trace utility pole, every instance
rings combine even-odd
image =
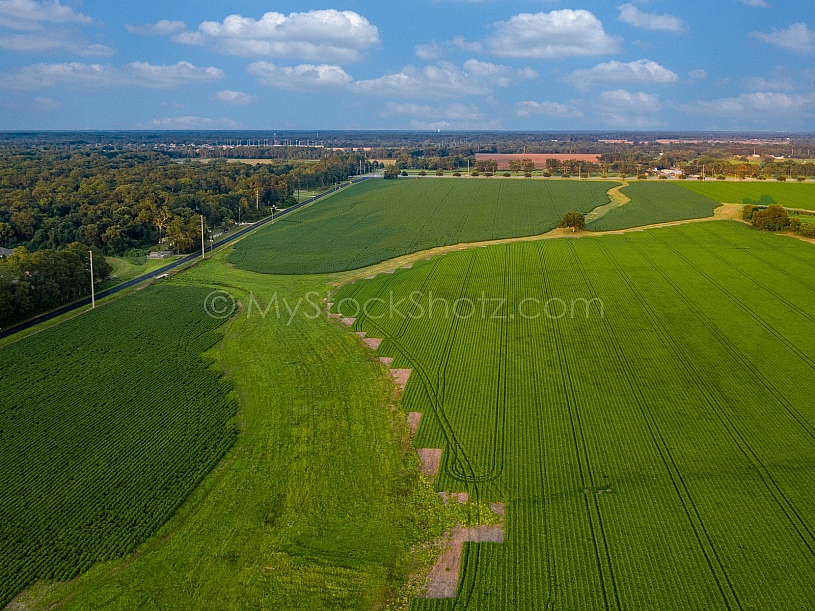
[[[256,189],[256,209],[259,210],[259,189]]]
[[[90,262],[90,267],[91,287],[92,305],[92,309],[95,309],[95,291],[94,286],[93,263],[93,255],[91,250],[89,250]]]
[[[205,242],[204,223],[204,219],[203,215],[200,215],[201,227],[201,240],[202,254],[202,258],[205,258]]]

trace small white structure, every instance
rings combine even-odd
[[[148,256],[148,259],[165,259],[173,256],[174,252],[172,251],[151,251]]]

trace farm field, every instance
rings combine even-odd
[[[162,526],[231,447],[237,434],[233,421],[237,406],[228,383],[200,355],[218,340],[218,321],[204,315],[198,305],[208,290],[162,286],[145,291],[137,298],[121,299],[0,349],[0,376],[4,383],[0,402],[0,572],[0,606],[4,606],[20,590],[39,579],[68,579],[95,563],[130,552]]]
[[[696,193],[704,195],[723,203],[751,203],[765,205],[773,203],[777,203],[789,208],[815,210],[815,184],[811,183],[800,184],[789,182],[784,183],[767,181],[750,182],[682,181],[681,186]]]
[[[26,609],[100,609],[128,611],[138,608],[187,609],[258,609],[337,610],[378,608],[398,591],[415,565],[410,564],[410,547],[441,534],[448,518],[433,488],[419,480],[416,454],[408,450],[406,425],[391,408],[396,396],[383,367],[361,349],[359,339],[322,315],[312,320],[313,308],[304,304],[290,323],[282,300],[292,303],[312,291],[323,291],[327,277],[272,277],[229,268],[224,253],[218,255],[174,278],[174,291],[195,291],[192,305],[202,313],[205,296],[216,290],[229,290],[242,304],[241,314],[227,324],[221,340],[205,354],[229,377],[239,398],[239,439],[227,457],[199,486],[169,522],[131,556],[95,565],[70,583],[42,583],[26,592],[20,603]],[[283,314],[278,319],[273,308],[262,314],[276,294]],[[137,303],[148,291],[120,300]]]
[[[426,179],[370,180],[289,217],[285,217],[241,241],[234,249],[228,260],[238,268],[270,274],[312,274],[361,268],[408,253],[457,243],[541,234],[554,228],[565,213],[571,210],[587,212],[610,201],[605,192],[617,183],[609,182],[540,181],[536,180],[446,179]]]
[[[334,297],[335,309],[356,320],[353,329],[383,339],[375,355],[394,357],[393,367],[413,369],[402,401],[405,411],[422,411],[416,446],[443,449],[438,490],[466,491],[480,500],[506,502],[506,543],[465,543],[457,600],[415,599],[412,610],[464,609],[793,610],[815,608],[815,492],[810,484],[815,476],[815,304],[815,249],[797,240],[760,233],[738,223],[722,221],[577,240],[549,240],[473,249],[418,262],[413,268],[346,285]]]
[[[673,221],[708,217],[713,216],[714,209],[719,206],[718,202],[704,195],[688,191],[675,184],[660,182],[633,182],[621,189],[620,193],[628,197],[631,201],[619,207],[611,209],[607,214],[587,224],[586,229],[596,231],[616,230]]]

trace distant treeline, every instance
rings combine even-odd
[[[106,254],[115,255],[161,242],[180,253],[193,249],[200,238],[199,213],[203,215],[209,228],[230,226],[239,220],[248,221],[267,215],[271,206],[284,207],[294,203],[294,190],[327,187],[358,173],[360,158],[355,155],[328,155],[313,161],[281,160],[255,165],[213,160],[208,163],[180,161],[167,154],[150,150],[100,150],[95,147],[52,146],[39,148],[13,147],[0,148],[0,245],[10,248],[24,246],[31,251],[62,249],[74,242],[99,248]]]
[[[73,242],[60,251],[47,250],[31,253],[21,246],[11,255],[0,259],[0,328],[21,321],[90,293],[90,282],[89,247]],[[93,266],[95,285],[103,282],[110,276],[112,269],[98,249],[94,248],[94,259]]]

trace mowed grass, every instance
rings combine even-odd
[[[404,416],[395,409],[394,387],[383,367],[352,333],[302,300],[297,315],[290,319],[284,302],[293,309],[299,301],[307,298],[318,304],[326,278],[268,277],[227,267],[223,254],[189,271],[173,281],[183,287],[231,292],[240,306],[223,339],[207,353],[238,391],[240,437],[225,461],[208,477],[173,518],[137,552],[121,560],[96,565],[71,583],[43,584],[33,589],[23,598],[27,609],[286,609],[287,610],[379,609],[399,593],[414,566],[410,549],[426,539],[440,536],[448,518],[432,488],[420,478],[416,453],[410,450]],[[279,299],[280,316],[268,306],[275,294]],[[203,297],[194,305],[203,311]]]
[[[288,274],[311,274],[357,269],[402,255],[435,247],[467,242],[542,234],[553,229],[565,213],[572,210],[587,212],[610,201],[605,192],[617,183],[588,181],[584,182],[529,180],[405,178],[391,181],[376,179],[367,181],[291,216],[286,216],[241,241],[230,256],[229,261],[239,268],[265,273]]]
[[[775,182],[767,181],[745,182],[685,181],[680,185],[684,188],[711,198],[723,203],[752,203],[765,205],[773,203],[777,203],[788,208],[796,208],[810,210],[815,210],[815,184],[809,183],[800,184],[793,182]]]
[[[438,490],[465,491],[481,500],[506,502],[506,543],[467,544],[457,601],[415,600],[412,609],[538,610],[542,609],[697,610],[767,609],[796,611],[815,607],[815,488],[815,342],[815,248],[798,240],[760,233],[735,222],[721,221],[611,236],[521,243],[458,252],[343,287],[334,299],[345,315],[358,317],[353,329],[384,339],[376,354],[394,357],[393,366],[413,369],[403,400],[406,410],[423,412],[416,445],[444,449]]]
[[[236,437],[235,416],[237,405],[229,385],[200,355],[217,341],[220,322],[205,315],[200,305],[209,291],[201,287],[158,286],[133,297],[122,299],[0,348],[0,371],[4,391],[0,394],[0,590],[0,606],[4,606],[22,589],[38,579],[68,579],[95,563],[129,553],[161,527],[230,448]]]
[[[719,202],[704,195],[686,190],[675,184],[660,182],[633,182],[619,191],[632,201],[610,210],[607,214],[587,224],[587,229],[595,231],[617,230],[673,221],[708,217],[712,216],[714,209],[719,206]]]

